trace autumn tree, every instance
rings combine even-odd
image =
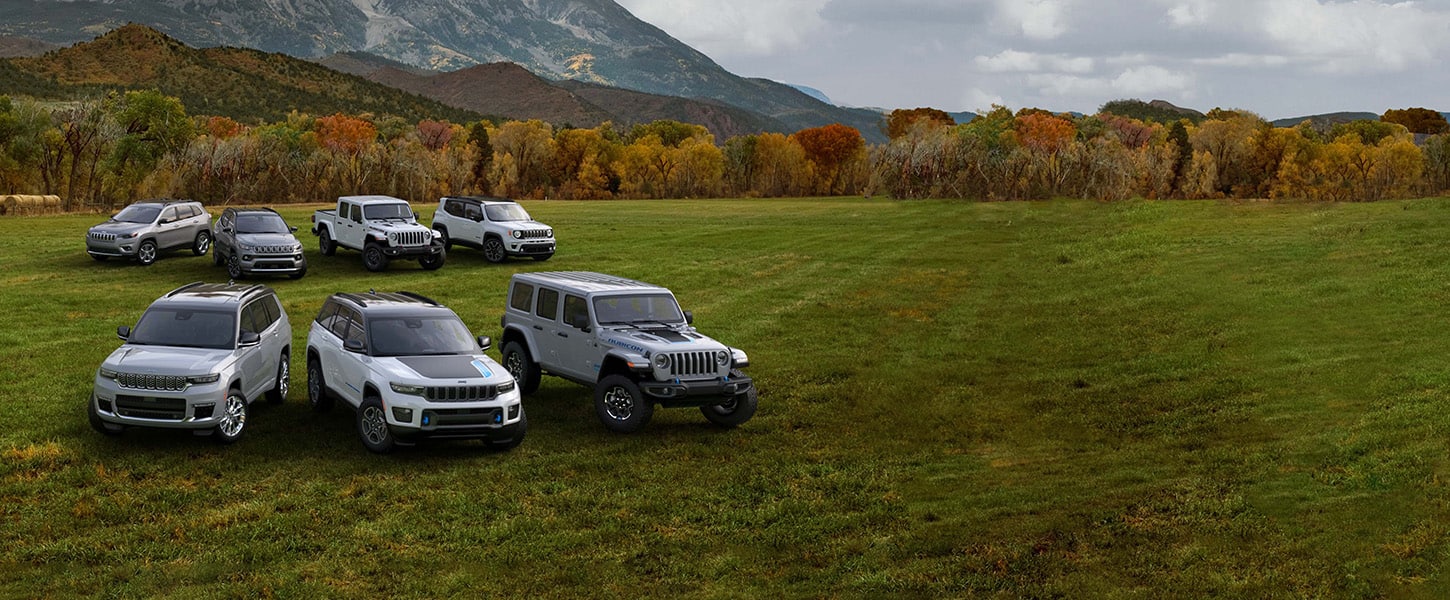
[[[859,171],[859,164],[865,161],[865,142],[858,130],[838,123],[821,127],[801,130],[790,136],[804,150],[807,160],[811,162],[815,178],[812,194],[833,195],[855,193],[858,183],[851,180],[851,175]]]
[[[1398,124],[1407,128],[1411,133],[1432,135],[1446,133],[1450,133],[1450,124],[1442,113],[1426,108],[1408,108],[1404,109],[1389,109],[1381,116],[1380,121]]]
[[[889,114],[887,121],[887,132],[889,137],[894,139],[906,134],[913,125],[919,122],[928,123],[935,126],[950,127],[956,125],[955,121],[951,115],[942,110],[926,107],[921,107],[912,109],[898,109]]]
[[[506,122],[489,135],[494,153],[490,179],[491,189],[496,193],[511,197],[543,196],[548,182],[548,162],[553,153],[553,127],[539,119],[524,122],[516,121]]]
[[[7,96],[0,96],[0,185],[7,194],[22,193],[34,189],[31,182],[39,175],[41,163],[44,156],[44,133],[51,128],[49,113],[36,102],[29,100],[13,100]]]
[[[195,136],[194,124],[186,115],[185,108],[178,98],[167,96],[155,90],[142,90],[109,97],[103,106],[120,130],[120,135],[106,159],[106,168],[112,179],[114,196],[123,201],[128,201],[139,195],[149,195],[135,188],[154,171],[162,158],[185,148]]]
[[[555,183],[555,194],[560,197],[574,199],[609,198],[612,194],[610,188],[611,179],[610,171],[613,154],[617,153],[615,146],[607,140],[599,129],[564,129],[555,134],[555,149],[550,161],[549,172],[551,180]]]

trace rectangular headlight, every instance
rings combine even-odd
[[[424,394],[425,390],[424,386],[394,382],[390,382],[390,387],[394,392],[403,394],[416,395],[420,396]]]
[[[514,381],[509,381],[498,385],[497,389],[500,394],[506,393],[512,391],[516,385]]]
[[[191,376],[187,378],[188,382],[192,384],[208,384],[217,382],[221,374],[213,373],[208,375]]]
[[[102,377],[114,379],[118,375],[117,371],[103,367],[99,368],[99,375]]]

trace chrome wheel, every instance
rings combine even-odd
[[[522,356],[517,352],[510,352],[505,358],[505,367],[513,378],[517,381],[521,381],[524,376],[524,368]]]
[[[211,246],[211,238],[209,233],[204,231],[197,234],[195,241],[193,251],[196,256],[205,255]]]
[[[386,442],[388,435],[387,424],[382,408],[375,406],[368,406],[363,408],[362,423],[362,432],[367,442],[372,445],[380,445]]]
[[[247,408],[244,399],[239,395],[233,393],[228,395],[225,401],[218,429],[226,438],[236,438],[244,428],[247,417]]]
[[[276,389],[280,397],[285,398],[290,389],[290,367],[289,362],[284,356],[279,366],[278,380],[276,384]]]
[[[232,254],[227,261],[227,269],[229,277],[233,279],[241,279],[243,275],[243,272],[240,259],[237,254]]]
[[[621,421],[628,421],[633,415],[634,400],[630,392],[621,386],[614,386],[605,393],[604,400],[605,410],[610,418]]]
[[[158,251],[156,245],[149,240],[142,243],[138,249],[137,257],[140,263],[144,265],[152,264],[157,259]]]

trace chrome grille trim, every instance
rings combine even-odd
[[[691,351],[687,352],[667,353],[670,360],[669,373],[673,376],[712,376],[716,374],[716,368],[713,351]]]
[[[125,373],[118,373],[114,379],[120,387],[131,389],[179,392],[184,390],[187,385],[187,378],[183,376],[177,376]]]
[[[547,238],[548,229],[534,229],[532,230],[522,230],[521,235],[523,239],[540,238]]]
[[[89,239],[100,241],[115,241],[118,237],[118,235],[114,233],[98,232],[88,232]]]
[[[420,246],[429,244],[431,241],[431,232],[427,231],[406,231],[402,232],[390,232],[388,236],[390,243],[395,246]]]

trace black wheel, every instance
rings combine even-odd
[[[194,255],[199,256],[205,255],[212,246],[212,241],[211,234],[207,231],[203,230],[196,235],[192,250]]]
[[[109,259],[109,257],[104,255],[90,254],[89,255],[92,259],[99,262],[103,262]]]
[[[319,233],[319,248],[322,255],[327,256],[331,256],[335,254],[336,250],[336,245],[330,236],[328,230],[324,228]]]
[[[502,440],[490,439],[485,443],[491,449],[503,451],[511,450],[521,444],[525,437],[527,432],[528,420],[525,412],[521,417],[516,429],[515,435],[511,439]]]
[[[240,257],[234,253],[228,257],[226,264],[227,272],[230,279],[239,280],[244,278],[245,274],[242,267]]]
[[[223,252],[218,248],[214,248],[212,253],[213,265],[216,266],[221,266],[224,261],[223,256]]]
[[[320,360],[313,356],[308,362],[307,374],[308,384],[308,401],[313,410],[317,412],[327,412],[333,407],[333,399],[327,390]]]
[[[283,352],[280,357],[277,374],[273,389],[268,392],[266,396],[268,402],[272,404],[280,404],[284,401],[290,389],[290,359],[287,353]]]
[[[231,389],[219,408],[220,412],[220,420],[213,433],[213,437],[219,444],[231,444],[239,440],[244,432],[249,410],[248,403],[238,390]]]
[[[396,441],[388,426],[384,409],[380,399],[374,396],[366,397],[356,412],[356,417],[358,433],[363,445],[371,452],[382,454],[391,452],[396,447]]]
[[[452,249],[452,240],[446,227],[440,226],[434,228],[442,235],[440,239],[446,251]]]
[[[154,241],[149,239],[141,242],[136,255],[138,262],[144,266],[148,266],[154,263],[158,257],[158,247]]]
[[[700,410],[707,420],[718,426],[729,428],[736,427],[752,418],[756,411],[758,395],[756,388],[752,385],[747,392],[733,396],[718,404],[701,406]],[[743,373],[737,370],[732,370],[730,374],[732,378],[743,377]]]
[[[550,254],[540,255],[534,255],[533,258],[535,260],[541,262],[549,260],[553,255],[551,252]]]
[[[421,257],[419,260],[421,267],[426,270],[436,270],[442,267],[445,261],[445,252],[439,252],[438,254]]]
[[[597,415],[606,428],[618,433],[630,433],[638,431],[652,418],[653,404],[645,399],[637,384],[629,378],[622,375],[611,375],[602,379],[595,388],[595,406]]]
[[[385,270],[388,266],[389,260],[379,245],[375,243],[370,243],[365,246],[363,257],[364,267],[371,272],[377,272]]]
[[[505,345],[502,356],[504,365],[516,382],[521,394],[528,395],[536,391],[540,383],[541,374],[538,364],[532,361],[526,347],[518,341],[510,341]]]
[[[120,436],[124,431],[124,427],[107,423],[100,416],[97,410],[95,397],[88,398],[88,417],[90,425],[98,432],[108,436]]]
[[[483,251],[486,260],[493,263],[499,263],[504,261],[507,255],[503,242],[498,238],[494,237],[490,237],[484,240]]]
[[[289,274],[289,278],[296,280],[301,278],[306,275],[307,270],[305,266],[300,268],[296,272]]]

